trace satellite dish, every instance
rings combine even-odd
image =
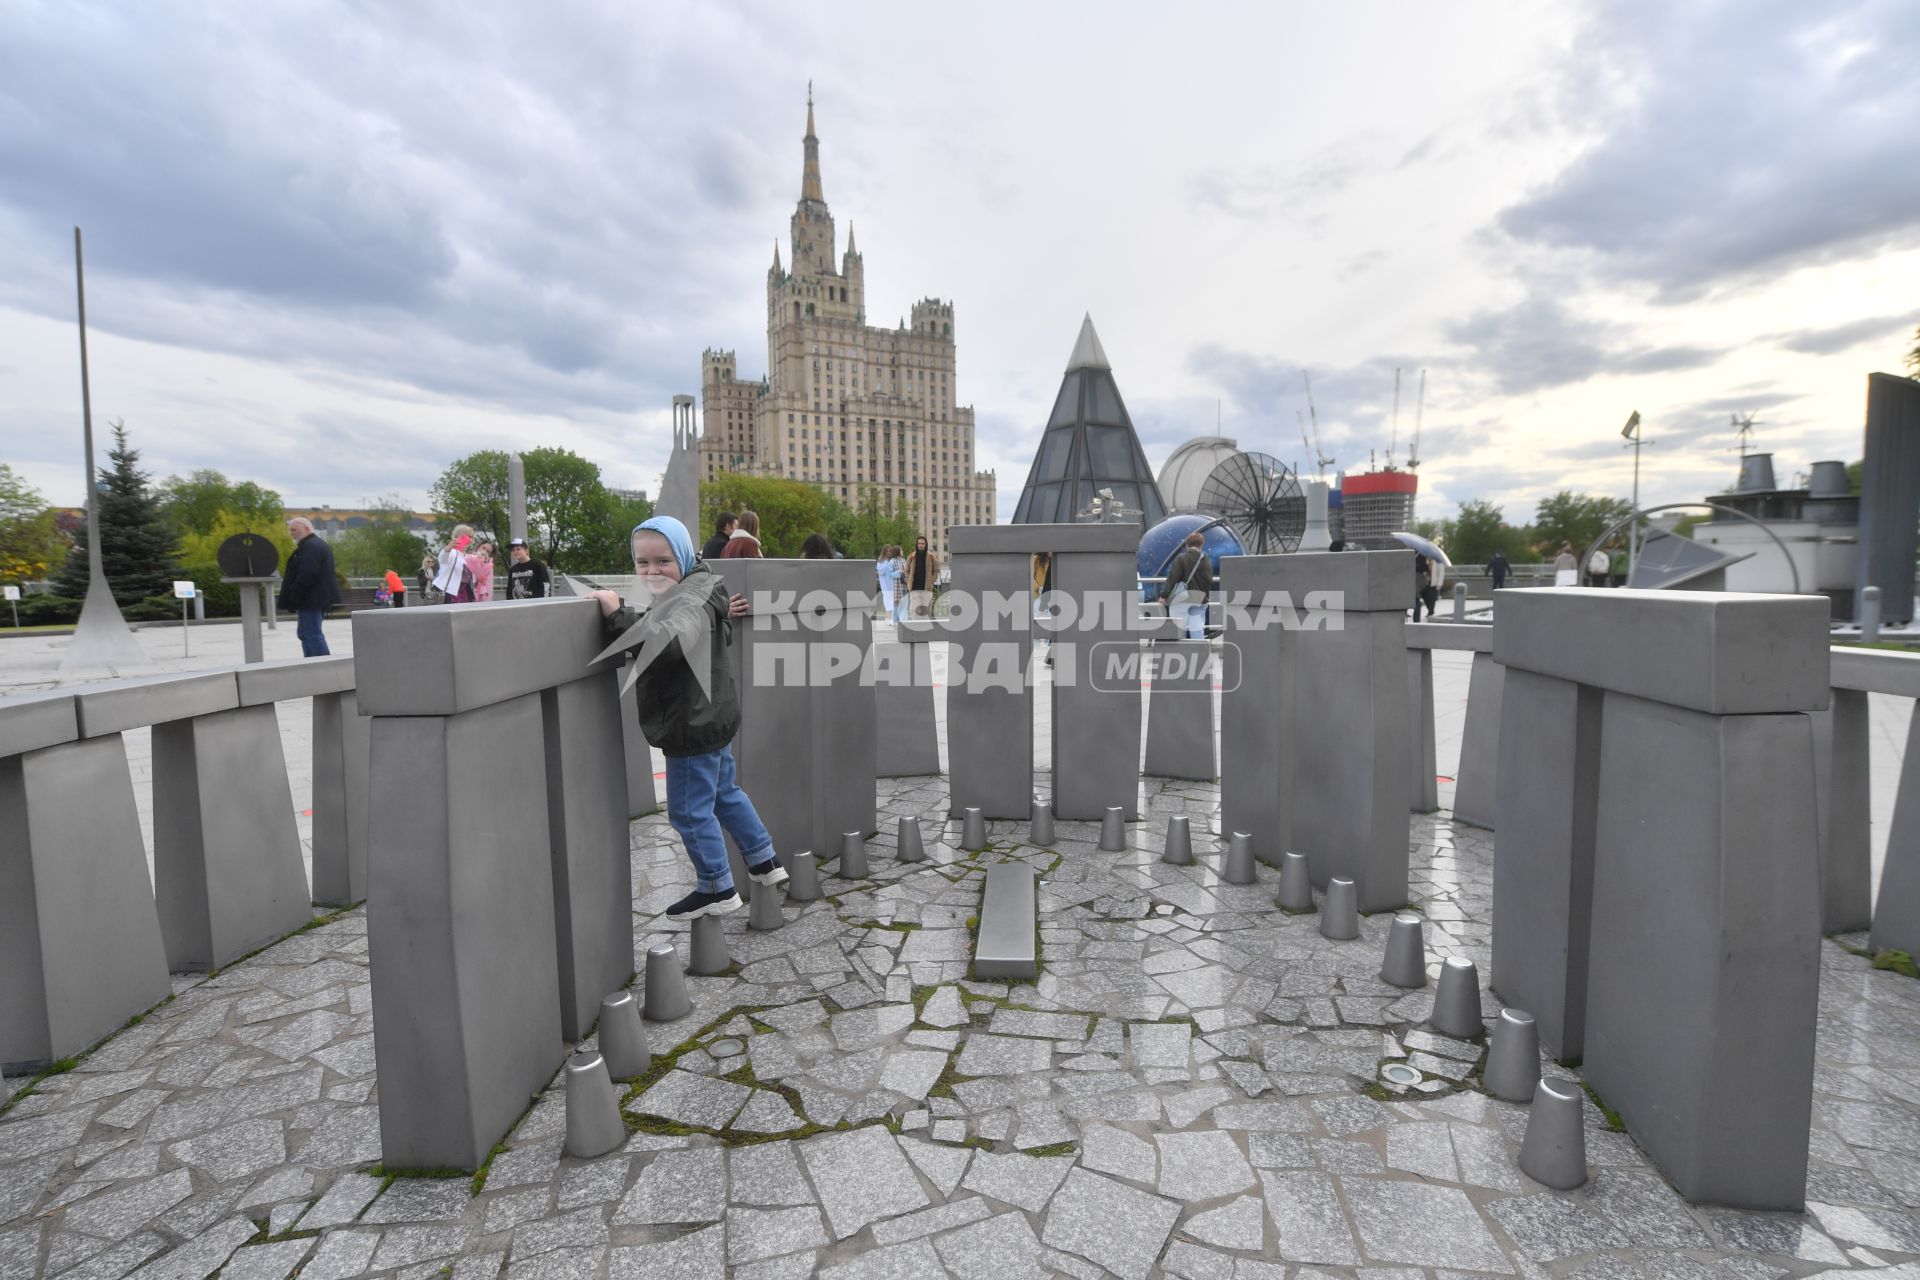
[[[1306,527],[1305,497],[1294,473],[1282,462],[1264,453],[1239,452],[1223,460],[1211,471],[1201,490],[1198,510],[1224,519],[1248,554],[1257,555],[1297,551]]]

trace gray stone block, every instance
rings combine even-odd
[[[312,704],[312,902],[341,907],[366,898],[370,786],[370,718],[359,715],[355,692],[349,691],[314,696]]]
[[[1526,850],[1526,856],[1496,858],[1493,889],[1494,929],[1490,983],[1503,1000],[1534,1014],[1542,1041],[1557,1060],[1579,1060],[1585,1048],[1588,957],[1593,887],[1593,830],[1597,810],[1602,694],[1567,681],[1518,669],[1507,669],[1503,678],[1499,776],[1507,781],[1498,794],[1496,828],[1506,849]]]
[[[874,680],[876,723],[876,774],[881,777],[932,775],[941,772],[931,657],[925,640],[909,642],[874,641],[868,653],[868,666]]]
[[[1223,665],[1215,658],[1210,641],[1162,639],[1147,648],[1151,666],[1144,774],[1212,782],[1219,775],[1215,762],[1216,740],[1214,685],[1220,681]]]
[[[551,1077],[564,1057],[556,995],[559,987],[545,768],[497,769],[503,743],[532,757],[543,751],[541,699],[530,693],[452,716],[380,716],[372,726],[372,795],[379,820],[371,830],[368,907],[383,1164],[399,1168],[475,1168]],[[522,602],[502,609],[530,617],[556,605]],[[381,611],[399,617],[435,614],[436,608]]]
[[[1055,553],[1125,553],[1132,556],[1137,550],[1140,533],[1138,525],[1116,524],[1023,524],[955,526],[949,530],[949,548],[956,557],[962,554],[1031,554],[1043,551]]]
[[[56,745],[0,759],[0,855],[0,1015],[0,1067],[38,1066],[78,1053],[170,994],[166,958],[150,884],[130,772],[121,739],[111,736]]]
[[[1460,761],[1457,767],[1453,814],[1456,820],[1493,829],[1497,810],[1497,786],[1502,697],[1505,669],[1492,656],[1490,650],[1474,653],[1469,682],[1469,695],[1461,742]],[[1483,628],[1488,637],[1491,641],[1491,628]]]
[[[1878,895],[1874,906],[1869,944],[1875,949],[1894,949],[1920,956],[1920,755],[1913,754],[1916,742],[1920,742],[1920,704],[1912,712],[1906,747],[1909,754],[1904,758],[1884,858]]]
[[[546,690],[540,695],[552,877],[561,1033],[569,1042],[582,1039],[594,1023],[605,992],[623,987],[633,977],[632,884],[626,799],[626,765],[616,673],[605,671]]]
[[[1414,740],[1408,756],[1412,766],[1410,807],[1413,812],[1430,813],[1438,810],[1437,753],[1432,660],[1431,650],[1408,648],[1407,655],[1410,706]]]
[[[1264,587],[1287,594],[1294,609],[1304,611],[1324,610],[1348,614],[1382,612],[1405,615],[1410,606],[1414,581],[1413,551],[1407,550],[1304,553],[1250,558],[1263,563]]]
[[[364,714],[379,716],[447,716],[506,701],[581,677],[606,644],[598,603],[587,597],[355,611],[352,620],[358,699]]]
[[[1809,713],[1814,733],[1816,760],[1816,794],[1819,811],[1822,931],[1829,934],[1870,928],[1873,898],[1869,829],[1871,813],[1868,704],[1865,692],[1835,686],[1830,710]]]
[[[1222,648],[1219,762],[1222,830],[1251,833],[1257,858],[1278,866],[1291,841],[1295,738],[1293,733],[1296,693],[1294,633],[1277,626],[1248,627],[1253,615],[1227,614]],[[1267,590],[1272,584],[1274,557],[1232,557],[1222,562],[1221,587],[1228,596]]]
[[[1830,679],[1832,687],[1868,692],[1879,692],[1907,698],[1920,698],[1920,654],[1868,649],[1835,647],[1830,650]]]
[[[1597,811],[1584,1076],[1624,1119],[1630,1132],[1687,1200],[1752,1208],[1798,1209],[1805,1199],[1819,969],[1820,926],[1811,728],[1804,714],[1715,716],[1609,692],[1604,700],[1599,791],[1608,799]]]
[[[250,706],[349,691],[355,688],[356,675],[352,655],[282,660],[242,666],[234,670],[239,706]]]
[[[1715,714],[1751,714],[1818,710],[1829,705],[1828,602],[1822,597],[1651,590],[1570,588],[1551,591],[1516,591],[1502,596],[1495,629],[1495,658],[1505,665],[1672,705]]]
[[[109,681],[74,689],[73,696],[81,737],[100,737],[131,729],[228,710],[239,706],[235,674],[231,668],[216,671]]]
[[[628,818],[635,818],[656,812],[662,807],[655,782],[651,751],[639,726],[637,703],[637,686],[624,687],[620,694],[621,724],[624,757]],[[620,680],[624,686],[624,669]]]
[[[169,967],[177,971],[206,971],[223,965],[306,924],[313,914],[276,713],[269,703],[157,724],[152,730],[154,890]]]
[[[1101,816],[1109,805],[1120,802],[1129,821],[1140,815],[1141,708],[1140,665],[1144,649],[1138,634],[1110,612],[1083,608],[1073,629],[1055,633],[1053,679],[1051,688],[1053,784],[1052,800],[1057,818],[1085,820]],[[1094,593],[1111,593],[1132,599],[1136,589],[1136,547],[1121,551],[1055,553],[1052,568],[1054,590],[1085,601]]]
[[[1033,775],[1033,693],[1023,676],[1027,662],[1040,660],[1030,653],[1030,609],[1015,607],[1016,617],[990,628],[984,618],[961,619],[949,628],[946,704],[950,816],[960,816],[967,807],[979,807],[987,818],[1020,819],[1028,817]],[[952,589],[980,597],[989,592],[1011,594],[1031,591],[1031,560],[1028,553],[1002,554],[962,553],[957,547],[952,562]],[[990,660],[1002,668],[1011,663],[1021,676],[1012,688],[981,678]]]
[[[1037,977],[1036,887],[1033,867],[1024,863],[998,863],[987,868],[971,975],[977,979]]]
[[[0,698],[0,757],[13,756],[72,741],[79,737],[79,724],[71,690],[54,690]]]

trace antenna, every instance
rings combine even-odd
[[[1395,373],[1393,413],[1389,448],[1387,452],[1387,469],[1392,471],[1394,454],[1397,446],[1397,428],[1401,389],[1401,370],[1396,366]]]
[[[1409,452],[1407,466],[1410,471],[1417,471],[1420,464],[1419,455],[1419,443],[1423,418],[1424,396],[1426,381],[1426,372],[1423,368],[1420,372],[1420,382],[1416,406],[1416,421]]]
[[[1731,423],[1737,433],[1737,445],[1736,450],[1743,462],[1752,445],[1751,439],[1757,418],[1750,412],[1743,417],[1738,414],[1730,414]]]
[[[1325,454],[1321,447],[1318,435],[1317,412],[1311,390],[1310,376],[1303,369],[1303,382],[1305,386],[1309,415],[1312,426],[1311,452],[1316,461],[1319,478],[1324,478],[1326,468],[1337,460],[1332,456]]]

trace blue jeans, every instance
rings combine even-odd
[[[329,656],[330,652],[322,630],[323,609],[302,609],[297,611],[297,623],[296,634],[301,643],[304,657]]]
[[[723,831],[732,836],[746,863],[751,867],[771,857],[772,839],[758,817],[749,796],[737,785],[735,764],[730,745],[702,755],[666,757],[667,810],[670,823],[682,837],[696,872],[698,892],[723,893],[735,887],[723,839]]]

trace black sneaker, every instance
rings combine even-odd
[[[747,868],[750,879],[756,884],[769,885],[778,885],[788,880],[788,873],[777,861],[774,857],[770,856],[763,862],[751,865]]]
[[[696,891],[670,906],[665,913],[668,920],[685,921],[708,915],[726,914],[738,909],[743,905],[741,899],[733,889],[718,893]]]

